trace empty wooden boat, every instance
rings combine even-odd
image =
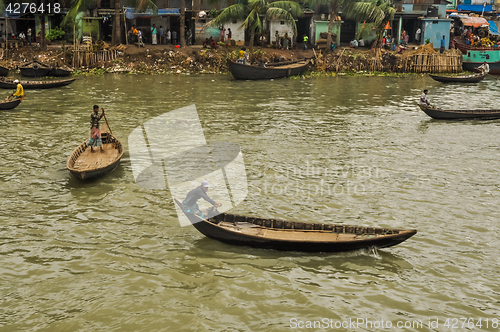
[[[101,134],[103,149],[102,153],[99,148],[94,148],[94,152],[91,152],[91,148],[86,145],[88,140],[79,145],[68,158],[67,163],[67,168],[77,179],[85,181],[99,178],[104,176],[111,172],[119,163],[124,151],[122,143],[111,134],[103,131]]]
[[[446,83],[477,83],[481,81],[485,78],[487,74],[485,73],[480,73],[478,74],[469,75],[455,76],[447,76],[429,75],[431,78],[439,82]]]
[[[66,66],[60,66],[56,65],[56,66],[52,68],[48,75],[50,76],[59,77],[69,76],[71,74],[72,70],[72,69]]]
[[[30,81],[20,81],[20,83],[24,89],[42,89],[55,88],[65,86],[70,84],[77,79],[66,79],[64,80]],[[14,81],[10,79],[0,78],[0,88],[7,89],[16,89],[17,85]]]
[[[448,120],[454,120],[477,119],[496,119],[500,118],[500,109],[486,110],[444,110],[440,108],[434,107],[426,107],[419,104],[419,107],[429,116],[435,119]]]
[[[224,213],[209,217],[205,220],[191,213],[184,212],[195,228],[203,234],[208,237],[228,244],[278,250],[312,252],[338,252],[355,250],[374,247],[379,248],[394,246],[404,241],[417,233],[416,230],[393,229],[344,225],[337,225],[317,223],[309,223],[248,217]],[[175,199],[176,204],[184,211],[181,202]]]
[[[259,65],[248,65],[228,60],[228,64],[229,70],[236,79],[249,80],[270,79],[274,79],[298,75],[304,72],[307,68],[310,62],[307,58],[306,60],[291,61],[291,62],[274,63]]]
[[[9,72],[9,69],[5,67],[1,66],[0,67],[0,76],[7,76]]]
[[[31,62],[20,66],[19,65],[20,72],[22,76],[31,77],[40,77],[47,76],[50,71],[52,67],[37,61],[35,60]]]

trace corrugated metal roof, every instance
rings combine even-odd
[[[489,26],[489,24],[487,20],[481,17],[460,17],[461,20],[465,26],[479,27],[484,26]]]

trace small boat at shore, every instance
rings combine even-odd
[[[86,141],[80,144],[69,157],[67,161],[67,168],[73,176],[80,180],[85,181],[96,179],[106,175],[116,168],[124,152],[123,144],[110,133],[106,132],[101,133],[103,152],[98,148],[91,152],[90,147],[87,147]]]
[[[473,50],[467,52],[467,54],[463,55],[463,61],[462,66],[464,70],[472,72],[477,72],[479,67],[485,62],[487,62],[489,66],[489,74],[500,75],[500,52],[496,51],[471,51]]]
[[[0,67],[0,76],[8,76],[9,70],[8,68],[1,66]]]
[[[467,54],[468,51],[500,51],[500,47],[490,46],[472,46],[459,43],[456,43],[454,47],[462,52],[462,54]]]
[[[232,245],[247,246],[259,248],[289,251],[316,252],[339,252],[370,248],[382,248],[396,245],[416,234],[416,230],[393,229],[344,225],[337,225],[317,223],[309,223],[249,217],[224,213],[209,217],[205,220],[191,213],[185,213],[179,200],[174,199],[176,203],[184,213],[196,229],[207,237]]]
[[[275,79],[298,75],[304,72],[307,68],[310,62],[308,59],[295,61],[272,63],[260,65],[251,65],[239,63],[228,59],[228,64],[229,70],[236,79],[246,80]]]
[[[40,81],[22,81],[18,82],[23,86],[23,89],[42,89],[55,88],[65,86],[70,84],[77,79],[65,79],[67,80],[62,80]],[[7,89],[15,89],[17,86],[17,84],[13,82],[15,81],[10,79],[0,78],[0,88]]]
[[[492,110],[445,110],[438,108],[434,106],[430,107],[426,107],[419,104],[418,105],[426,114],[434,119],[447,120],[454,120],[477,119],[481,119],[485,120],[490,119],[500,119],[500,109]]]
[[[487,74],[485,73],[479,73],[477,74],[470,75],[454,76],[447,76],[429,75],[431,78],[439,82],[446,83],[477,83],[481,81],[485,78]]]
[[[50,71],[48,75],[49,76],[59,77],[63,77],[71,75],[72,69],[66,66],[60,66],[56,65],[56,67],[53,67]]]
[[[31,62],[18,67],[22,76],[29,77],[40,77],[47,76],[50,71],[51,71],[52,67],[42,63],[35,60]]]

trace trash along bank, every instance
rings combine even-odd
[[[73,68],[75,74],[90,73],[90,74],[117,73],[166,74],[197,73],[228,74],[227,59],[236,59],[240,47],[220,47],[216,49],[204,48],[193,46],[179,49],[169,45],[149,45],[144,48],[133,46],[120,45],[116,47],[110,47],[105,43],[101,43],[101,47],[75,50],[71,47],[51,47],[46,52],[37,47],[24,47],[9,51],[9,58],[0,60],[0,65],[15,71],[22,64],[31,61],[35,58],[39,61],[52,65],[63,63]],[[462,72],[462,56],[458,50],[449,50],[442,54],[435,51],[429,43],[401,53],[379,49],[350,48],[346,47],[337,49],[333,52],[325,53],[321,51],[309,50],[305,51],[296,49],[288,50],[255,47],[247,51],[250,63],[255,64],[296,60],[303,58],[311,59],[310,71],[318,73],[357,72],[416,73]]]

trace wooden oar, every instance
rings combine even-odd
[[[110,127],[107,119],[105,113],[104,115],[105,121],[108,129],[111,135],[113,135],[112,132],[111,128]]]

